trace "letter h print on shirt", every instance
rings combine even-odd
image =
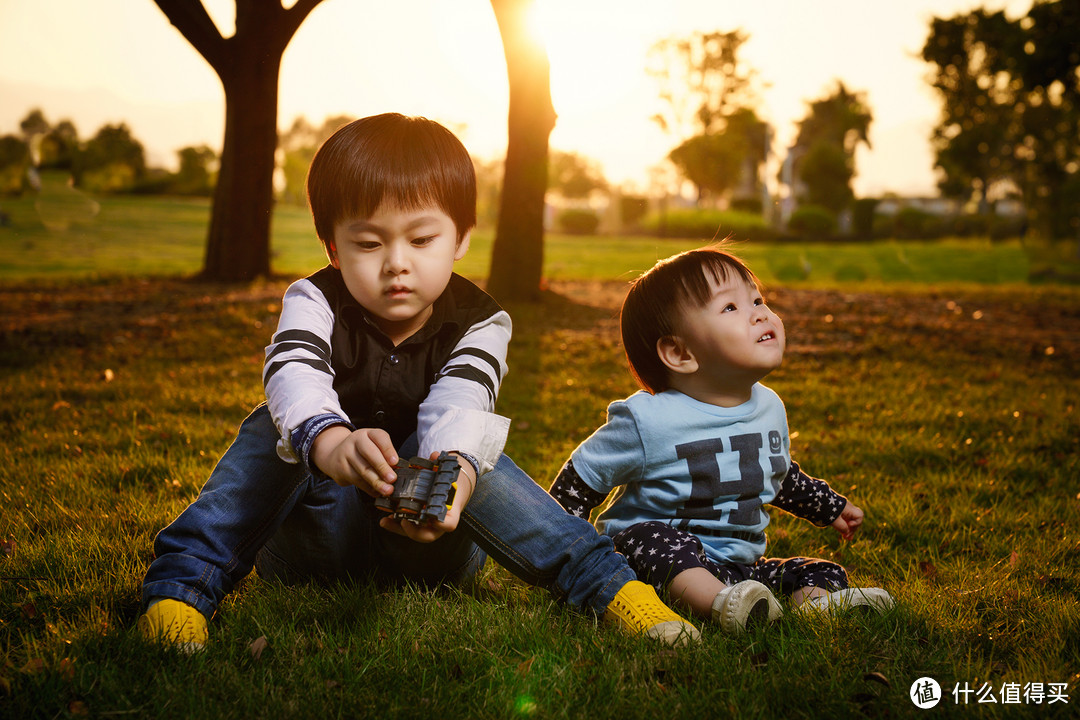
[[[766,476],[760,458],[765,441],[761,433],[751,433],[729,437],[727,451],[738,454],[738,478],[724,478],[719,457],[726,451],[723,438],[713,438],[681,444],[675,447],[677,457],[686,462],[691,480],[691,496],[677,514],[680,518],[721,520],[726,512],[729,525],[754,526],[761,521],[762,494],[765,489]],[[778,479],[786,470],[786,462],[782,453],[782,442],[780,432],[772,431],[769,435],[770,480],[774,494],[778,487]]]

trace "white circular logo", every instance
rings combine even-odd
[[[923,677],[918,679],[912,684],[909,695],[914,705],[921,709],[928,709],[937,705],[941,699],[941,688],[937,681],[929,677]]]

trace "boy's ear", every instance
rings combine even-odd
[[[338,270],[339,267],[339,262],[337,256],[336,250],[336,246],[332,242],[327,244],[327,255],[331,266]]]
[[[695,372],[698,368],[698,362],[692,352],[678,336],[668,335],[657,339],[656,350],[659,358],[664,365],[672,372],[680,374],[689,374]]]
[[[471,230],[466,232],[462,238],[458,241],[454,257],[455,261],[460,260],[465,256],[469,248],[471,239]]]

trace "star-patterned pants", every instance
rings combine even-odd
[[[661,522],[651,521],[634,525],[613,537],[616,549],[623,553],[640,580],[654,586],[658,592],[663,592],[670,581],[677,575],[686,570],[699,567],[705,568],[727,586],[746,580],[755,580],[768,586],[774,593],[789,596],[800,588],[809,586],[818,587],[830,592],[848,587],[847,573],[843,567],[830,561],[801,557],[783,559],[761,558],[753,564],[731,563],[718,564],[707,556],[700,540],[694,535]]]

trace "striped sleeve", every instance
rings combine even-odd
[[[417,427],[421,457],[428,457],[432,452],[453,451],[466,454],[477,460],[481,473],[489,471],[501,455],[509,429],[510,419],[493,414],[500,386],[507,372],[506,355],[513,325],[508,314],[501,310],[468,329],[438,374],[419,410]]]
[[[263,374],[263,380],[268,406],[281,437],[278,443],[278,454],[290,462],[306,462],[310,444],[303,439],[309,434],[304,429],[312,418],[318,418],[322,428],[334,423],[333,418],[341,418],[341,424],[349,424],[333,388],[334,372],[331,366],[331,337],[334,320],[329,304],[321,291],[305,278],[292,284],[285,293],[278,327],[266,352]]]

